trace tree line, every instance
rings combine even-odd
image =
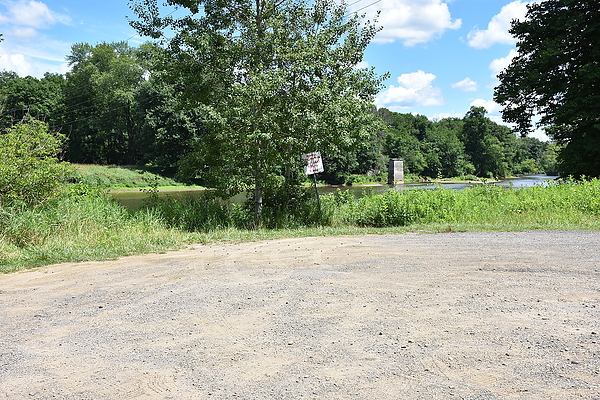
[[[31,119],[47,122],[51,131],[59,132],[68,138],[61,158],[72,163],[80,163],[148,166],[165,173],[175,173],[200,144],[208,145],[203,139],[208,130],[202,108],[182,104],[176,95],[185,89],[182,84],[165,82],[154,78],[150,61],[156,48],[149,44],[136,48],[121,43],[75,44],[67,57],[71,70],[64,75],[47,73],[43,78],[19,77],[15,72],[0,72],[0,128],[5,131],[20,121]],[[388,158],[404,158],[406,174],[432,178],[472,175],[483,177],[500,177],[526,173],[556,173],[557,145],[529,137],[518,137],[508,128],[491,121],[483,108],[473,108],[462,118],[447,118],[431,122],[425,116],[399,113],[382,108],[371,112],[383,123],[352,151],[333,151],[324,154],[326,170],[322,178],[331,183],[352,183],[352,175],[385,173]],[[207,152],[219,157],[219,148],[206,148]]]

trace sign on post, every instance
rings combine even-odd
[[[313,175],[314,184],[320,215],[322,212],[320,200],[319,194],[317,186],[316,174],[319,173],[324,172],[323,162],[321,157],[320,152],[316,151],[302,155],[302,160],[308,164],[304,167],[304,171],[306,175]]]
[[[304,171],[306,175],[313,175],[319,173],[324,172],[323,162],[321,157],[320,152],[316,151],[316,152],[307,153],[302,155],[303,162],[304,160],[308,164],[304,167]]]

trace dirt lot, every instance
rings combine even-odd
[[[17,399],[534,399],[600,399],[600,232],[535,231],[531,232],[369,236],[290,239],[241,244],[201,246],[166,254],[124,258],[115,261],[57,265],[29,272],[0,276],[0,398]]]

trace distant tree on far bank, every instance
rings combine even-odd
[[[510,33],[517,38],[517,55],[499,76],[500,84],[495,90],[495,100],[506,108],[502,111],[504,120],[516,124],[519,131],[524,135],[532,130],[534,117],[539,116],[538,126],[546,127],[547,134],[562,146],[558,158],[558,166],[562,175],[587,176],[600,176],[600,2],[596,0],[548,0],[528,3],[526,19],[513,21]]]
[[[383,153],[389,158],[403,158],[406,173],[431,178],[441,178],[463,176],[473,174],[480,177],[504,177],[519,174],[544,173],[556,173],[556,156],[557,146],[531,137],[517,137],[508,127],[497,124],[488,118],[484,108],[472,107],[463,118],[447,118],[436,121],[429,121],[425,116],[393,112],[383,108],[376,111],[385,123]]]

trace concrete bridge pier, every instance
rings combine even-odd
[[[388,180],[388,184],[392,185],[397,184],[404,184],[404,180],[403,159],[389,159]]]

